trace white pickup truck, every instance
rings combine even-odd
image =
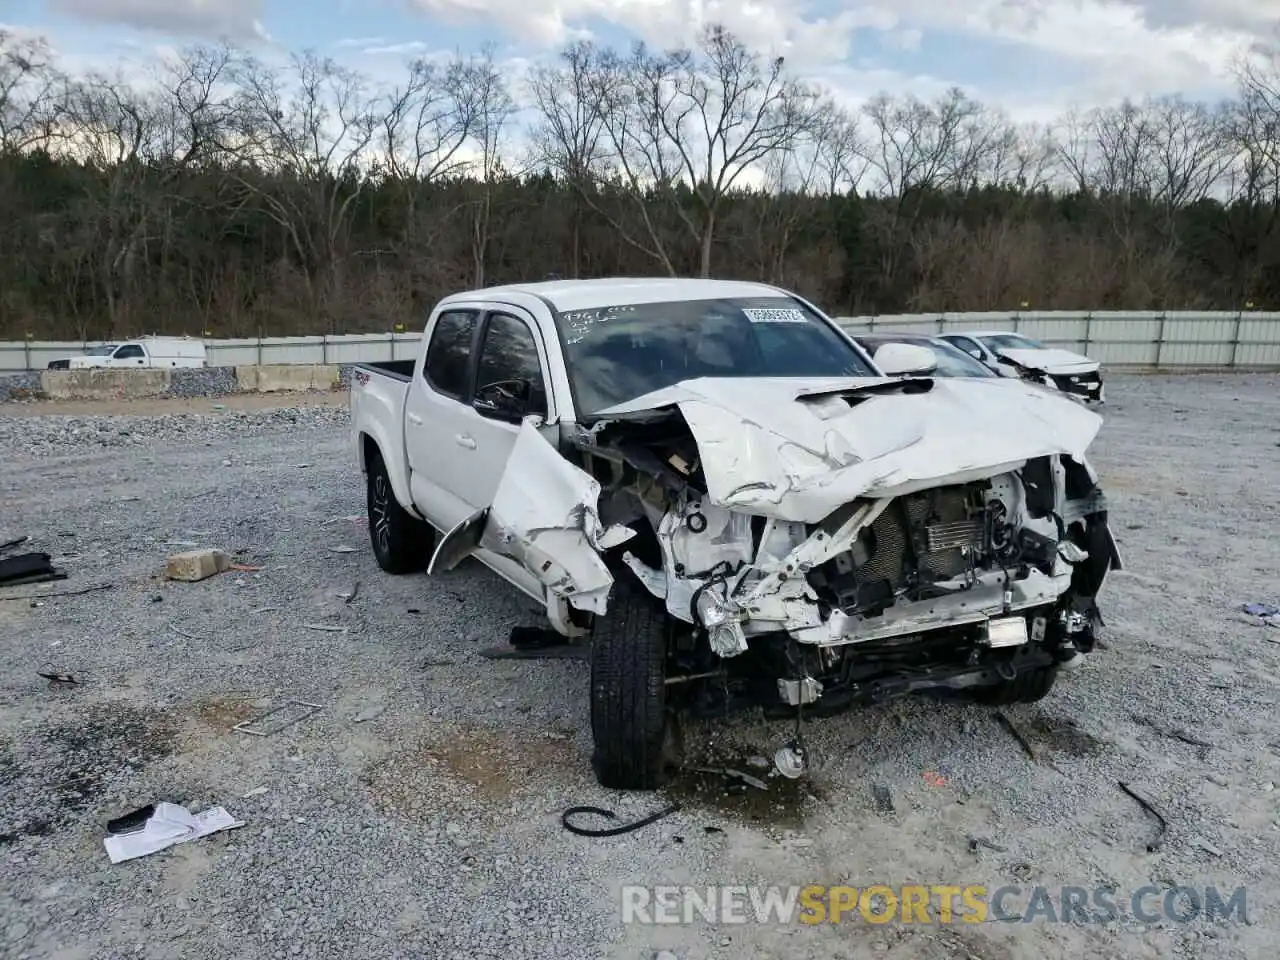
[[[203,341],[186,337],[144,337],[121,343],[107,343],[89,348],[81,355],[54,359],[47,364],[47,369],[56,370],[103,368],[145,369],[150,368],[201,368],[207,366],[207,351]]]
[[[544,607],[555,632],[591,647],[590,709],[596,777],[609,788],[652,789],[663,784],[673,761],[673,716],[681,710],[720,711],[748,704],[800,718],[929,688],[965,689],[984,702],[1025,702],[1046,696],[1059,672],[1093,649],[1101,619],[1095,599],[1107,572],[1120,564],[1096,474],[1084,458],[1102,420],[1076,403],[1014,380],[930,378],[931,352],[904,344],[871,358],[815,306],[787,291],[756,283],[668,279],[614,279],[505,285],[446,297],[429,315],[418,360],[357,366],[350,393],[355,451],[366,477],[372,552],[387,573],[442,572],[471,554]],[[803,771],[803,745],[795,740],[777,754],[784,773]]]

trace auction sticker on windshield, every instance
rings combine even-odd
[[[805,324],[809,322],[804,312],[795,308],[743,308],[742,313],[751,323],[796,323]]]

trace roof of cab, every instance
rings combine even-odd
[[[560,311],[590,309],[619,304],[631,304],[706,299],[792,296],[788,291],[760,283],[724,280],[655,277],[618,278],[559,280],[504,285],[462,292],[446,297],[448,301],[484,300],[514,294],[521,294],[543,298]]]

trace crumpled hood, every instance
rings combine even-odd
[[[887,379],[703,378],[684,382],[601,412],[600,419],[677,406],[697,441],[711,502],[727,509],[814,524],[854,498],[895,496],[926,488],[994,476],[1035,457],[1062,453],[1080,459],[1101,428],[1102,418],[1071,401],[1030,385],[985,379],[937,378],[929,391],[858,395],[857,388],[898,382],[922,386],[924,382]]]
[[[1099,362],[1069,351],[1053,348],[1040,350],[1032,349],[1002,349],[995,351],[998,355],[1006,357],[1023,366],[1034,369],[1056,374],[1082,373],[1095,371],[1099,366]]]

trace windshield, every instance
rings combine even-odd
[[[881,338],[857,338],[859,343],[872,352],[873,359],[877,350],[886,343],[899,343],[924,347],[934,352],[938,367],[929,375],[947,377],[997,377],[997,374],[958,348],[944,341],[935,340],[928,337],[911,337],[893,338],[888,336]]]
[[[689,379],[701,377],[880,377],[846,338],[803,304],[786,296],[624,304],[560,313],[557,318],[566,346],[566,365],[580,416],[588,417],[606,408]]]
[[[997,351],[1001,349],[1047,349],[1043,344],[1030,338],[1015,334],[999,334],[980,338],[991,351]]]
[[[85,356],[108,356],[112,354],[118,346],[115,344],[107,344],[91,348],[85,351]]]

